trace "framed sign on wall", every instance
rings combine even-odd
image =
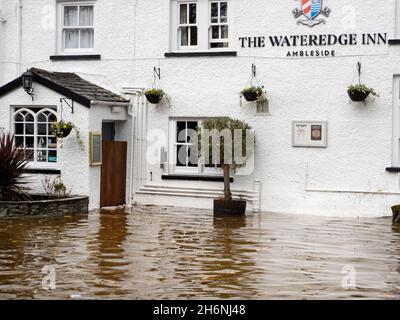
[[[327,121],[293,121],[292,130],[292,141],[293,147],[327,148]]]
[[[101,166],[102,164],[102,137],[101,133],[95,132],[90,132],[89,134],[89,138],[90,158],[90,166]]]

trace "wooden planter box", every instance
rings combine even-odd
[[[242,200],[214,200],[214,214],[217,215],[245,215],[246,211],[246,201]]]
[[[89,198],[87,197],[72,196],[62,199],[51,199],[43,195],[34,195],[32,201],[0,201],[0,217],[23,216],[31,216],[42,215],[46,216],[65,215],[88,214]]]
[[[397,224],[400,225],[400,205],[397,205],[392,207],[393,217],[393,224]]]

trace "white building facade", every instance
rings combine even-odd
[[[189,147],[191,141],[177,139],[177,131],[184,128],[195,128],[202,120],[212,117],[228,116],[246,121],[256,131],[255,163],[232,175],[234,196],[248,200],[249,208],[255,211],[344,216],[391,216],[390,207],[400,201],[400,1],[388,0],[381,6],[370,0],[348,2],[343,0],[299,1],[228,0],[224,1],[202,0],[130,0],[59,1],[53,0],[0,0],[0,85],[5,93],[0,98],[0,127],[6,131],[14,131],[12,113],[16,105],[27,107],[53,106],[60,116],[60,98],[73,98],[37,84],[34,103],[20,87],[6,92],[3,88],[30,67],[63,73],[70,72],[124,97],[131,102],[121,111],[115,110],[116,104],[92,104],[89,109],[78,105],[74,113],[67,114],[80,128],[87,147],[83,152],[68,139],[55,164],[32,163],[31,168],[60,170],[63,178],[76,193],[89,195],[92,209],[101,206],[101,167],[89,165],[89,136],[112,123],[115,133],[112,140],[127,142],[124,202],[211,208],[213,199],[222,194],[221,172],[202,166],[193,166],[176,162],[177,149]],[[240,91],[248,85],[253,65],[258,83],[267,89],[269,103],[260,108],[240,97]],[[347,93],[348,86],[359,82],[357,65],[361,65],[361,81],[372,87],[379,93],[379,97],[369,97],[365,103],[351,102]],[[154,84],[162,88],[171,99],[157,106],[149,104],[141,93]],[[34,177],[37,192],[43,175],[39,171]],[[309,133],[316,128],[322,136],[315,140]]]

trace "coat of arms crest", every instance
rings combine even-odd
[[[300,18],[300,17],[305,15],[306,19],[299,19],[296,24],[302,24],[311,27],[323,23],[325,24],[327,22],[323,19],[315,19],[319,16],[322,15],[328,18],[332,10],[327,7],[323,8],[322,5],[322,0],[300,0],[301,4],[301,8],[297,8],[292,11],[293,14],[296,19]]]

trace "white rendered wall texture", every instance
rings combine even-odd
[[[109,1],[97,0],[95,10],[95,53],[101,54],[101,61],[50,61],[49,56],[57,53],[56,0],[23,0],[22,69],[37,67],[49,70],[78,72],[81,76],[117,92],[125,85],[150,86],[153,76],[153,67],[160,67],[162,71],[161,86],[172,98],[172,108],[155,108],[149,104],[148,129],[161,129],[168,133],[169,117],[195,117],[230,116],[245,120],[255,128],[257,137],[254,175],[235,178],[234,188],[252,190],[255,177],[262,181],[261,207],[263,211],[346,216],[375,216],[390,215],[390,206],[400,201],[399,175],[385,172],[386,167],[392,166],[392,138],[393,76],[400,73],[400,50],[398,46],[377,45],[335,46],[336,57],[312,58],[286,58],[286,52],[295,48],[270,48],[268,36],[301,34],[386,33],[388,39],[394,38],[395,22],[395,0],[387,0],[381,7],[371,0],[343,1],[322,1],[333,11],[325,23],[311,28],[296,23],[291,11],[300,5],[299,1],[230,0],[230,22],[231,50],[237,51],[237,57],[211,57],[165,58],[163,54],[170,51],[170,0]],[[0,24],[0,85],[18,77],[16,60],[17,42],[16,0],[0,1],[7,22]],[[328,122],[328,149],[292,148],[292,120],[316,120]],[[254,105],[239,102],[239,92],[247,83],[252,63],[257,64],[257,75],[259,82],[265,85],[270,97],[270,116],[257,116]],[[365,104],[350,103],[346,92],[348,85],[358,81],[356,67],[358,61],[362,63],[362,80],[380,93],[380,97]],[[137,195],[134,201],[161,204],[179,204],[193,206],[211,206],[211,201],[193,201],[183,198]],[[0,100],[1,125],[9,127],[9,105],[26,98],[21,90]],[[161,181],[160,165],[147,165],[147,174],[153,173],[153,184],[216,187],[215,183],[186,182],[182,183]],[[241,48],[239,37],[266,36],[266,48]],[[77,173],[67,178],[74,186],[83,173],[76,167]],[[88,193],[89,175],[86,180],[75,188]],[[64,159],[67,164],[76,160],[65,153]],[[82,111],[82,127],[86,129],[83,118],[87,111]],[[46,93],[50,102],[52,93]],[[308,47],[303,50],[316,49]]]

